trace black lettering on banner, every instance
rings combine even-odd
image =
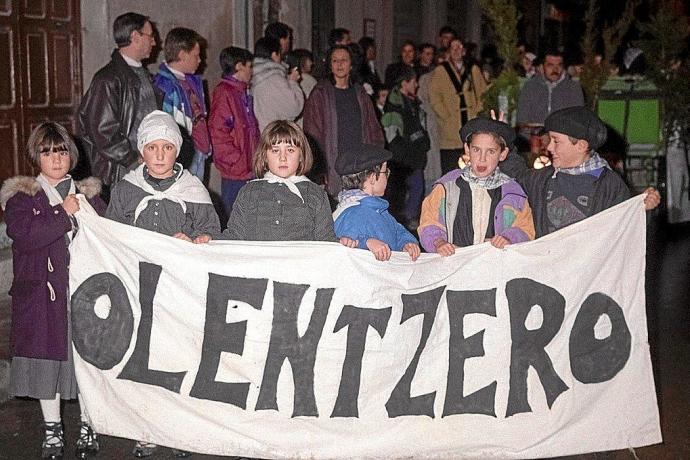
[[[464,318],[466,314],[479,313],[496,317],[495,299],[496,295],[496,288],[488,290],[464,291],[447,291],[446,295],[448,307],[450,328],[449,349],[449,366],[443,416],[466,413],[481,414],[495,416],[495,397],[497,382],[495,381],[467,396],[463,396],[464,392],[464,363],[467,358],[484,356],[485,352],[483,345],[484,329],[469,337],[464,338]]]
[[[512,338],[509,394],[506,417],[523,412],[532,412],[528,400],[528,390],[527,383],[528,369],[531,365],[537,372],[545,392],[547,403],[550,409],[560,394],[569,388],[555,371],[552,362],[545,349],[560,329],[564,318],[565,300],[559,292],[551,287],[526,278],[509,280],[506,285],[506,295],[508,300]],[[543,322],[541,328],[534,330],[528,330],[525,325],[525,321],[531,309],[534,305],[539,305],[543,313]]]
[[[251,279],[225,276],[209,273],[209,280],[206,297],[207,301],[201,360],[195,381],[190,392],[190,396],[197,398],[229,403],[246,410],[246,403],[250,382],[230,383],[215,381],[220,361],[221,352],[227,352],[239,355],[243,354],[246,333],[247,321],[227,323],[226,318],[229,300],[246,303],[257,310],[261,310],[268,283],[268,279]]]
[[[294,388],[294,404],[292,416],[318,416],[314,390],[314,369],[317,347],[323,331],[334,289],[317,289],[314,307],[307,330],[303,336],[299,337],[297,320],[300,305],[303,297],[310,285],[273,282],[274,291],[274,307],[271,336],[261,385],[255,410],[277,409],[277,384],[283,362],[288,359],[292,369]]]
[[[571,370],[575,378],[582,383],[598,383],[610,380],[620,371],[624,368],[630,356],[631,348],[631,335],[622,308],[610,297],[602,293],[594,293],[589,295],[580,308],[571,331],[569,346],[569,351]],[[611,323],[610,335],[602,339],[597,339],[594,333],[596,323],[602,315],[607,315]]]
[[[344,305],[333,332],[337,332],[348,325],[346,353],[342,371],[338,394],[331,417],[358,417],[358,399],[360,386],[362,361],[365,348],[368,328],[372,327],[383,339],[392,310],[392,307],[382,309],[360,308],[350,305]]]
[[[397,383],[386,403],[386,409],[389,417],[395,417],[407,415],[426,415],[434,419],[434,402],[436,391],[429,393],[412,397],[410,393],[412,381],[416,372],[419,361],[428,339],[436,316],[438,305],[444,290],[444,285],[432,290],[415,294],[401,294],[403,307],[401,324],[414,316],[423,315],[422,331],[419,344],[414,356],[401,379]]]
[[[139,301],[141,309],[141,317],[137,333],[137,338],[134,350],[128,361],[117,378],[161,387],[178,394],[182,383],[187,371],[173,372],[149,369],[150,340],[153,318],[153,301],[162,269],[161,266],[144,262],[139,262]]]
[[[75,347],[82,359],[102,370],[109,370],[121,361],[129,347],[133,331],[134,320],[132,310],[125,287],[121,280],[113,274],[106,272],[102,272],[91,276],[79,285],[71,298],[71,315],[72,339]],[[94,311],[97,299],[105,295],[109,297],[110,309],[108,316],[104,319],[100,318]]]

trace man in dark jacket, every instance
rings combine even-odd
[[[85,151],[90,161],[92,173],[104,182],[104,197],[108,197],[110,187],[119,181],[127,171],[137,165],[138,156],[136,134],[140,121],[150,112],[160,107],[161,98],[158,91],[151,83],[151,76],[141,61],[149,57],[152,48],[155,44],[152,25],[148,17],[130,12],[117,17],[113,25],[113,35],[118,48],[113,51],[110,62],[95,74],[88,90],[82,100],[79,111],[79,125]]]

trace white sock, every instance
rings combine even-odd
[[[39,399],[44,420],[47,423],[61,423],[60,408],[60,394],[56,394],[55,399]]]
[[[80,418],[83,423],[86,423],[90,425],[88,416],[86,410],[85,405],[84,405],[80,394],[78,394],[78,399],[80,410]]]

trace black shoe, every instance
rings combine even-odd
[[[172,448],[171,450],[176,458],[188,458],[192,456],[192,454],[193,453],[182,450]]]
[[[75,457],[79,459],[85,459],[98,453],[99,451],[99,444],[97,435],[87,423],[81,421],[80,426],[80,432],[79,437],[76,443]]]
[[[142,441],[137,441],[132,452],[133,456],[137,458],[144,458],[152,456],[157,446],[156,444],[149,443]]]
[[[58,423],[44,423],[45,433],[45,437],[43,441],[41,451],[42,459],[58,460],[63,458],[64,442],[64,438],[62,424],[58,422]]]

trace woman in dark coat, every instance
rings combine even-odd
[[[316,85],[305,104],[303,119],[304,133],[316,144],[315,161],[325,161],[327,168],[327,192],[334,197],[340,192],[340,177],[335,170],[335,164],[339,151],[353,151],[363,144],[369,144],[383,147],[385,141],[382,129],[375,111],[373,103],[360,84],[352,81],[352,54],[347,46],[335,45],[329,52],[326,59],[329,70],[328,77]]]
[[[45,423],[45,438],[42,445],[42,458],[62,458],[64,440],[60,414],[60,399],[72,399],[78,396],[73,364],[68,309],[68,287],[69,245],[78,228],[74,215],[80,208],[77,191],[85,195],[94,209],[101,214],[105,212],[105,203],[98,197],[101,187],[100,180],[91,178],[76,184],[68,173],[77,163],[78,155],[76,146],[63,126],[48,121],[39,125],[32,133],[28,141],[27,154],[42,172],[36,177],[19,176],[5,180],[0,193],[0,204],[5,212],[8,236],[12,239],[14,277],[10,293],[12,300],[11,350],[13,356],[10,375],[10,392],[15,396],[27,396],[40,400]],[[77,457],[82,458],[98,451],[96,435],[83,419],[77,444]]]

